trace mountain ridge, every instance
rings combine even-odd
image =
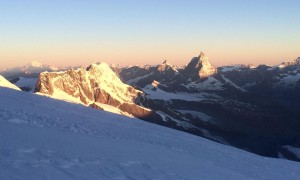
[[[296,63],[290,63],[285,67],[261,65],[257,66],[238,66],[214,68],[202,51],[199,56],[192,58],[190,67],[191,73],[184,73],[184,68],[176,68],[167,61],[155,66],[111,67],[105,66],[104,70],[93,78],[86,75],[88,70],[92,70],[95,65],[77,70],[73,69],[62,72],[41,73],[43,79],[39,85],[44,84],[50,92],[44,91],[48,96],[53,97],[51,91],[55,86],[61,89],[57,94],[65,100],[78,102],[97,109],[105,110],[139,118],[150,122],[186,132],[249,151],[264,156],[289,159],[299,161],[300,159],[291,149],[300,148],[300,132],[298,119],[300,115],[297,109],[300,105],[300,96],[299,92],[300,86],[300,66]],[[141,93],[134,97],[132,101],[121,101],[118,96],[132,97],[125,93],[131,91]],[[205,62],[209,63],[205,69],[210,75],[206,77],[199,76]],[[130,88],[123,91],[124,81]],[[108,84],[111,88],[106,91]]]
[[[150,110],[140,106],[135,103],[139,96],[143,96],[143,93],[122,82],[106,63],[101,63],[97,64],[93,64],[86,68],[80,68],[76,70],[72,69],[64,72],[45,72],[40,74],[36,87],[35,92],[38,93],[49,95],[58,99],[62,99],[66,97],[65,93],[73,98],[68,99],[73,102],[74,98],[78,100],[74,100],[80,102],[86,105],[94,108],[103,109],[99,104],[106,104],[114,107],[140,118],[145,119],[155,116],[155,113]]]

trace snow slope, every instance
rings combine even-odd
[[[15,85],[11,83],[2,76],[0,74],[0,85],[1,87],[5,87],[17,90],[20,90],[20,88],[19,88]]]
[[[151,99],[155,99],[168,101],[173,99],[177,100],[192,101],[200,101],[209,99],[210,100],[216,100],[220,98],[220,97],[212,93],[200,92],[202,93],[189,93],[181,92],[177,93],[167,92],[161,89],[153,82],[153,83],[148,85],[143,88],[143,90],[146,94],[148,98],[149,96]]]
[[[182,132],[145,122],[140,120],[93,109],[81,105],[69,103],[34,94],[16,91],[0,87],[0,179],[173,179],[295,179],[299,179],[300,163],[284,160],[267,158],[256,155]]]

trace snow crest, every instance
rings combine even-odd
[[[3,87],[9,88],[17,90],[21,91],[20,90],[20,88],[19,88],[15,85],[11,83],[2,76],[0,74],[0,86]]]

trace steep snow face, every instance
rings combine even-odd
[[[0,179],[57,179],[182,179],[299,179],[300,168],[299,163],[285,160],[267,158],[256,155],[182,132],[166,128],[135,119],[96,110],[79,105],[54,100],[49,98],[27,93],[22,93],[8,89],[0,88],[0,169]]]
[[[121,103],[126,102],[133,103],[133,102],[139,93],[141,93],[140,91],[136,90],[130,86],[123,83],[119,78],[110,68],[106,63],[102,63],[98,64],[92,64],[88,69],[88,75],[91,83],[95,85],[94,90],[94,91],[103,90],[110,94],[117,100]]]
[[[136,105],[135,101],[138,96],[142,95],[141,91],[136,90],[132,87],[123,83],[118,77],[110,68],[106,63],[101,63],[99,64],[93,64],[86,69],[80,68],[76,70],[72,69],[65,72],[45,72],[40,74],[38,82],[35,91],[39,93],[45,94],[58,99],[65,100],[73,102],[82,103],[86,105],[101,109],[104,109],[95,104],[96,103],[107,104],[118,108],[130,114],[134,114],[135,116],[139,116],[139,114],[135,114],[141,110],[140,115],[147,113],[151,113],[150,112],[141,107]]]
[[[1,87],[5,87],[17,90],[20,90],[20,88],[19,88],[15,85],[11,83],[2,76],[0,74],[0,85]]]

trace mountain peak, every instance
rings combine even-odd
[[[43,65],[43,63],[37,61],[33,61],[29,63],[29,66],[34,67],[42,67]]]
[[[202,50],[199,55],[199,57],[201,57],[205,56],[205,54]]]
[[[287,61],[283,62],[279,65],[277,66],[280,68],[284,68],[288,66],[297,65],[299,65],[300,63],[300,57],[298,57],[298,58],[291,61]]]
[[[203,64],[206,60],[209,64],[209,60],[207,59],[209,59],[205,54],[203,51],[201,51],[199,56],[199,60],[201,60]]]
[[[165,61],[161,64],[157,66],[157,70],[160,71],[168,71],[166,70],[171,71],[177,73],[178,71],[177,70],[173,65],[169,64],[167,60],[163,60]]]
[[[186,67],[185,70],[186,75],[194,78],[191,78],[195,80],[199,78],[204,78],[212,75],[216,73],[216,69],[213,67],[209,61],[207,56],[201,51],[198,57],[194,57]]]

